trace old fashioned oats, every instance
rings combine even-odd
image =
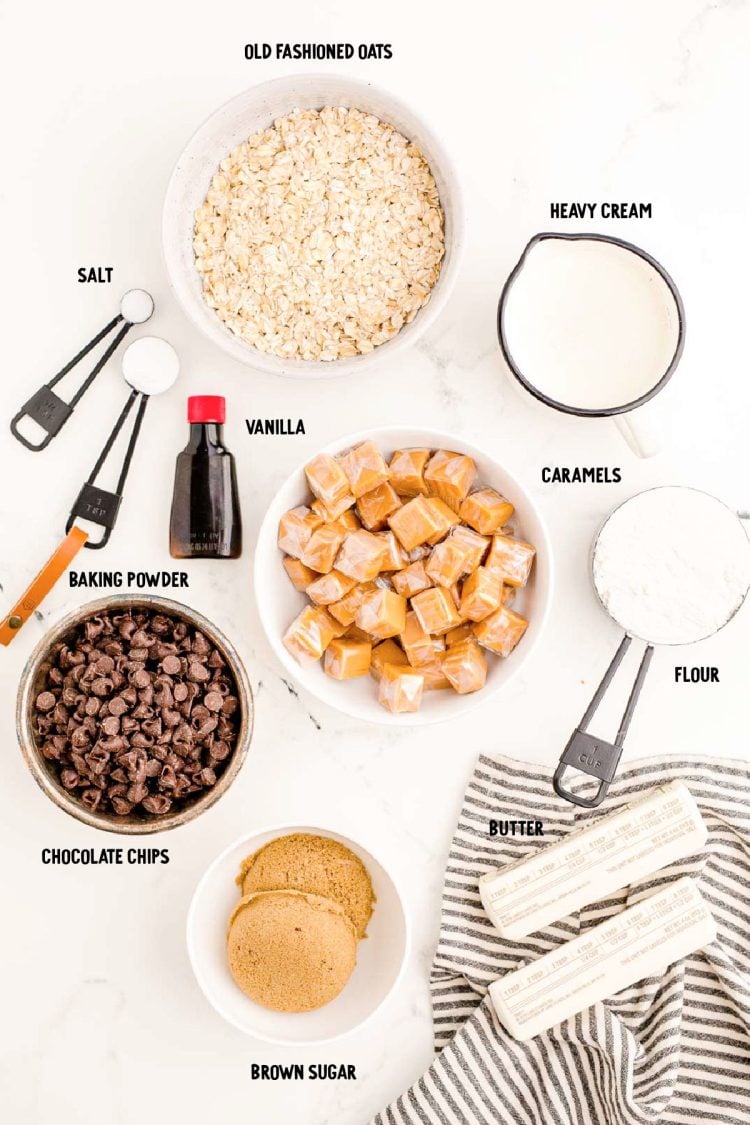
[[[329,361],[366,353],[393,337],[425,305],[439,276],[444,250],[444,219],[434,178],[421,151],[392,126],[355,108],[327,107],[320,110],[295,110],[235,148],[221,163],[202,206],[196,211],[193,247],[206,301],[231,331],[255,348],[284,358]]]

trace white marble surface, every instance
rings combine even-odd
[[[166,534],[174,456],[184,442],[183,402],[188,392],[227,394],[227,440],[237,455],[247,532],[247,553],[237,563],[190,563],[189,601],[227,630],[242,650],[257,694],[257,726],[250,759],[230,793],[204,819],[158,840],[171,851],[168,868],[64,869],[41,866],[41,847],[116,843],[67,819],[37,791],[15,747],[13,701],[21,667],[46,625],[34,620],[1,656],[4,810],[0,830],[6,912],[0,940],[6,968],[0,1053],[0,1103],[5,1121],[27,1125],[134,1125],[167,1120],[359,1125],[419,1075],[431,1054],[427,974],[437,931],[442,870],[465,781],[480,750],[553,763],[614,649],[618,630],[599,611],[587,577],[587,548],[599,521],[618,500],[660,481],[695,484],[748,511],[746,347],[749,159],[742,138],[750,88],[746,57],[750,9],[738,0],[666,0],[615,6],[590,1],[450,5],[290,0],[284,5],[130,3],[120,14],[87,0],[61,5],[44,0],[0,9],[5,150],[2,196],[3,375],[0,415],[7,420],[27,394],[113,314],[120,292],[136,284],[152,290],[158,305],[152,328],[179,348],[185,371],[179,387],[151,406],[117,530],[105,555],[87,555],[82,566],[134,569],[169,567]],[[158,249],[161,197],[172,163],[195,124],[245,85],[316,64],[244,62],[245,41],[385,41],[393,43],[393,61],[328,65],[388,86],[431,119],[453,153],[465,186],[469,225],[465,264],[454,296],[438,325],[417,348],[359,387],[284,382],[243,369],[203,342],[171,300]],[[250,575],[253,537],[273,490],[299,460],[336,436],[369,425],[410,424],[449,428],[486,447],[526,481],[546,513],[554,543],[559,585],[546,641],[506,691],[470,716],[436,728],[399,733],[352,722],[287,686],[259,629]],[[214,1015],[192,979],[183,939],[185,912],[199,873],[230,840],[269,823],[313,820],[371,844],[404,882],[416,941],[399,994],[360,1032],[324,1051],[283,1051],[245,1038]],[[567,420],[520,398],[504,378],[493,315],[501,284],[531,233],[556,227],[610,231],[641,244],[664,262],[681,287],[688,314],[687,348],[680,369],[660,402],[669,450],[651,462],[636,461],[609,424]],[[51,451],[34,457],[1,432],[2,604],[8,606],[59,539],[66,512],[123,393],[114,368],[105,374]],[[749,612],[683,660],[720,666],[719,686],[676,687],[673,654],[659,650],[628,740],[628,758],[661,752],[746,757],[747,644]],[[349,1083],[253,1083],[251,1062],[327,1060],[356,1063],[358,1079]],[[551,223],[549,200],[651,200],[651,221]],[[620,485],[553,487],[539,483],[542,464],[621,465]],[[247,437],[244,416],[304,417],[305,438]],[[42,608],[49,620],[90,596],[60,584]],[[75,269],[86,264],[115,266],[113,286],[79,286]]]

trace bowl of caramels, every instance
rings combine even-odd
[[[516,674],[539,640],[547,619],[552,589],[552,562],[547,532],[537,507],[520,482],[487,453],[462,440],[438,431],[392,428],[347,435],[310,458],[291,475],[271,503],[260,530],[255,558],[255,583],[261,619],[272,648],[288,672],[311,694],[348,715],[375,723],[421,725],[453,718],[481,704]]]

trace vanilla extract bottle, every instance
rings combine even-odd
[[[239,558],[242,550],[242,529],[234,457],[223,443],[223,428],[226,410],[225,399],[220,396],[190,396],[188,402],[189,442],[177,456],[170,524],[170,554],[177,559],[202,558]]]

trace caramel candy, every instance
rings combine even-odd
[[[321,518],[304,504],[285,513],[279,521],[277,544],[281,550],[294,558],[300,558],[312,534],[323,522]]]
[[[474,638],[475,634],[471,623],[464,623],[448,631],[445,635],[445,640],[446,646],[451,647],[467,639]]]
[[[288,556],[283,559],[283,565],[292,583],[297,590],[301,592],[306,591],[307,587],[318,577],[317,573],[306,566],[299,559]]]
[[[386,481],[360,497],[357,502],[357,509],[362,523],[367,530],[376,531],[385,528],[387,517],[402,506],[401,500],[392,485]]]
[[[426,503],[438,525],[435,532],[427,542],[433,546],[445,537],[452,528],[459,524],[459,517],[449,506],[445,501],[438,497],[428,497]]]
[[[354,623],[348,627],[343,635],[345,639],[356,642],[372,644],[372,640],[371,636],[360,629]]]
[[[503,605],[483,620],[475,624],[474,629],[475,636],[482,646],[504,657],[508,656],[518,643],[526,630],[529,621]]]
[[[339,623],[345,627],[351,626],[355,619],[357,611],[366,595],[376,589],[373,582],[357,585],[339,601],[328,605],[328,611]]]
[[[465,571],[466,563],[466,550],[460,543],[449,536],[435,547],[425,567],[426,573],[436,586],[450,587],[454,585]]]
[[[460,612],[463,617],[474,622],[481,621],[500,606],[502,601],[502,581],[499,575],[485,567],[479,567],[465,580],[461,592]]]
[[[441,655],[437,654],[436,658],[432,663],[420,666],[418,670],[424,677],[424,691],[449,689],[452,686],[445,674],[442,667]]]
[[[380,704],[392,713],[417,712],[420,707],[424,685],[424,676],[419,672],[407,666],[385,663],[382,668],[380,678],[378,699]]]
[[[302,664],[312,663],[319,660],[333,639],[343,630],[324,608],[309,605],[296,617],[283,637],[283,643],[293,656]]]
[[[336,523],[348,530],[358,530],[361,526],[360,520],[354,510],[350,507],[335,517],[320,500],[315,500],[310,506],[313,513],[320,517],[323,523]]]
[[[399,543],[392,531],[375,532],[377,538],[381,540],[385,544],[386,552],[384,559],[381,565],[381,571],[390,573],[403,570],[408,566],[408,557],[406,553]]]
[[[486,563],[487,568],[499,574],[503,582],[514,587],[521,587],[525,586],[529,576],[535,555],[535,549],[531,544],[511,537],[495,534]]]
[[[341,638],[332,640],[325,651],[324,660],[324,669],[326,674],[337,680],[343,680],[353,678],[367,674],[370,667],[372,648],[371,644],[366,642],[357,642],[347,639]]]
[[[459,514],[462,520],[477,532],[486,535],[492,534],[505,524],[512,516],[515,507],[492,488],[485,488],[469,494],[462,503],[459,510]]]
[[[431,547],[426,543],[406,552],[409,562],[424,561],[429,558],[431,551]]]
[[[479,534],[466,526],[457,526],[452,531],[450,537],[460,543],[466,553],[466,565],[464,573],[470,573],[480,566],[490,545],[490,539]]]
[[[459,694],[468,694],[479,690],[485,686],[487,672],[487,661],[475,639],[467,639],[449,648],[442,660],[442,671],[455,691]]]
[[[309,486],[315,497],[320,500],[330,514],[331,519],[336,519],[348,508],[354,505],[355,498],[350,492],[348,479],[342,468],[330,454],[320,453],[304,468]]]
[[[428,634],[442,634],[462,623],[454,601],[449,591],[441,587],[436,587],[424,591],[414,596],[411,601],[412,607],[417,616],[422,627]]]
[[[430,456],[430,451],[426,449],[412,449],[410,450],[399,450],[394,453],[389,466],[390,480],[399,496],[409,498],[429,493],[424,478],[424,472],[425,466]]]
[[[443,525],[437,514],[430,505],[428,500],[422,496],[418,496],[405,504],[389,517],[387,522],[405,549],[410,551],[429,541],[432,536],[439,534]]]
[[[364,442],[346,454],[340,456],[338,460],[341,468],[347,479],[350,490],[357,499],[389,480],[388,467],[377,445],[373,441],[369,440]]]
[[[414,595],[430,587],[432,583],[426,572],[425,563],[421,560],[411,564],[392,576],[392,580],[395,590],[406,598],[410,598]]]
[[[395,636],[403,632],[406,621],[406,600],[395,592],[385,589],[377,588],[363,599],[355,618],[357,626],[372,636],[382,640]]]
[[[477,475],[476,464],[471,457],[444,450],[438,450],[429,461],[424,472],[424,478],[431,493],[439,497],[456,512],[467,495]]]
[[[370,673],[378,681],[382,673],[382,668],[386,663],[404,666],[408,665],[408,660],[405,654],[394,639],[387,639],[373,648],[371,662]]]
[[[414,610],[407,612],[405,626],[400,635],[400,641],[409,663],[413,666],[417,667],[435,662],[437,654],[431,635],[424,630]]]
[[[347,533],[345,529],[334,523],[332,524],[323,524],[313,533],[303,551],[301,559],[304,564],[319,573],[326,574],[333,568],[336,557]]]
[[[335,563],[339,571],[361,583],[373,580],[379,574],[386,557],[387,546],[382,539],[364,529],[347,533]]]
[[[328,605],[338,602],[356,586],[355,580],[334,569],[328,573],[317,577],[309,585],[306,592],[311,601],[317,605]]]

